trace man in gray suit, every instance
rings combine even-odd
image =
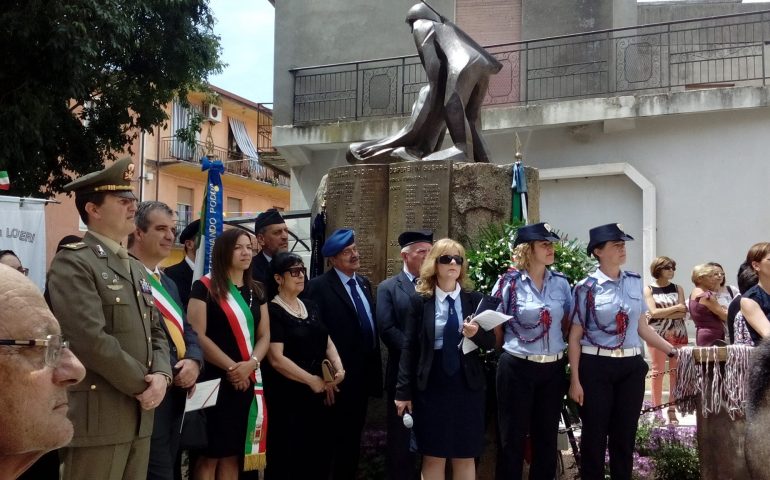
[[[172,279],[160,271],[159,264],[170,255],[176,233],[173,212],[165,203],[153,201],[139,203],[135,217],[136,230],[128,237],[128,251],[143,264],[147,272],[156,306],[161,314],[161,324],[167,336],[173,373],[173,384],[156,410],[150,449],[149,467],[146,480],[173,480],[182,474],[174,471],[180,444],[182,420],[187,394],[195,386],[203,361],[203,354],[198,342],[197,334],[188,323],[182,307],[179,293],[175,283]]]
[[[388,359],[386,368],[385,387],[388,395],[387,408],[387,437],[386,468],[387,478],[393,480],[408,480],[416,477],[418,472],[415,466],[415,456],[409,452],[410,432],[402,423],[402,418],[397,415],[395,404],[395,389],[401,352],[405,344],[405,329],[410,307],[410,297],[415,294],[415,284],[419,277],[420,268],[432,245],[433,235],[430,230],[404,231],[398,238],[404,270],[382,282],[377,289],[376,317],[381,338],[388,350]]]

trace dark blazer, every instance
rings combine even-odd
[[[264,286],[267,296],[269,302],[277,293],[277,283],[274,278],[271,264],[262,252],[253,257],[251,265],[252,267],[252,275],[253,279],[259,281]]]
[[[176,285],[179,294],[180,304],[185,312],[186,312],[193,280],[193,269],[189,266],[183,257],[182,261],[172,266],[170,266],[164,269],[163,273],[172,279]]]
[[[406,338],[406,347],[402,352],[396,389],[396,400],[411,400],[415,390],[425,391],[433,360],[435,335],[435,296],[425,297],[416,294],[412,299],[412,311],[407,323]],[[461,365],[468,387],[473,390],[480,390],[485,387],[486,377],[483,370],[483,364],[477,349],[461,357]],[[479,304],[485,298],[483,294],[474,291],[470,292],[462,291],[460,295],[463,315],[467,316],[475,312]],[[486,349],[494,349],[495,337],[493,330],[485,331],[479,327],[477,334],[470,339],[480,347]],[[491,303],[489,307],[494,308]]]
[[[203,368],[203,353],[198,341],[198,336],[190,324],[189,324],[185,315],[183,318],[184,339],[186,350],[184,358],[194,360],[198,362],[200,367]],[[181,300],[179,292],[175,282],[169,276],[162,272],[161,275],[161,282],[173,299],[181,305]],[[162,321],[161,324],[169,340],[170,360],[172,369],[179,359],[177,350],[174,344],[170,339],[165,321]]]
[[[340,355],[345,371],[345,379],[340,386],[345,385],[349,388],[363,388],[372,396],[380,396],[382,391],[382,372],[379,342],[374,346],[365,344],[355,307],[348,293],[347,287],[343,284],[334,268],[311,280],[308,284],[306,296],[315,302],[318,306],[322,321],[328,329],[330,336]],[[355,275],[375,318],[375,305],[373,301],[371,285],[368,279],[360,275]]]
[[[376,311],[377,325],[382,341],[388,349],[388,356],[385,377],[385,389],[392,393],[396,386],[401,352],[404,348],[406,343],[406,326],[411,307],[411,297],[415,295],[415,287],[403,270],[398,274],[393,276],[380,283],[377,290],[377,301]]]

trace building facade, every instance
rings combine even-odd
[[[169,205],[176,213],[179,233],[189,223],[200,216],[207,174],[201,170],[201,158],[205,155],[212,159],[219,159],[226,165],[223,179],[225,217],[255,216],[268,208],[288,209],[290,202],[290,174],[284,160],[272,145],[272,110],[268,105],[255,103],[212,85],[213,96],[195,92],[188,96],[189,108],[176,101],[166,107],[169,118],[166,126],[138,136],[130,150],[137,170],[135,192],[141,200],[159,200]],[[49,262],[53,257],[59,240],[66,235],[82,235],[85,229],[78,217],[73,198],[60,194],[56,198],[61,204],[49,204],[46,208],[47,256]],[[204,119],[194,142],[185,142],[177,134],[177,130],[187,126],[192,116],[191,109],[199,112]],[[183,254],[178,245],[166,264],[177,263]]]
[[[487,47],[504,64],[501,72],[492,78],[481,121],[495,164],[513,163],[516,135],[521,139],[525,163],[541,170],[541,216],[572,238],[586,240],[589,227],[618,221],[638,240],[629,245],[627,268],[649,275],[647,266],[656,255],[670,255],[681,267],[676,282],[690,290],[689,272],[694,265],[710,261],[722,262],[731,280],[751,244],[770,239],[770,226],[764,220],[770,212],[766,186],[770,173],[765,157],[770,141],[764,133],[770,125],[767,44],[770,38],[770,4],[689,1],[642,4],[626,0],[594,2],[511,0],[442,0],[430,4]],[[346,164],[345,153],[350,142],[379,139],[402,127],[424,78],[404,16],[413,2],[317,2],[293,0],[276,3],[276,38],[274,143],[292,169],[292,208],[308,208],[327,169]]]

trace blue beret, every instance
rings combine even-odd
[[[552,232],[552,229],[550,225],[546,223],[535,223],[537,224],[526,225],[518,228],[514,245],[516,246],[522,243],[527,243],[537,241],[544,241],[555,242],[561,239],[559,236]]]
[[[589,243],[587,249],[588,254],[591,255],[594,248],[603,243],[609,241],[630,241],[635,239],[622,230],[622,225],[617,223],[613,223],[592,228],[589,232]]]
[[[354,238],[355,232],[351,229],[342,228],[334,231],[325,242],[321,252],[324,257],[333,257],[350,245],[354,243]]]

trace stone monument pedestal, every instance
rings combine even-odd
[[[318,212],[318,200],[325,199],[327,218],[327,235],[337,228],[347,227],[356,230],[356,241],[361,257],[361,274],[366,275],[374,285],[401,270],[400,248],[396,239],[401,232],[411,229],[433,229],[435,239],[449,237],[467,245],[469,240],[474,239],[482,228],[490,224],[511,221],[511,203],[512,164],[502,165],[483,163],[456,163],[448,160],[343,166],[331,169],[319,188],[313,212]],[[530,224],[539,221],[539,176],[536,168],[526,167]]]

